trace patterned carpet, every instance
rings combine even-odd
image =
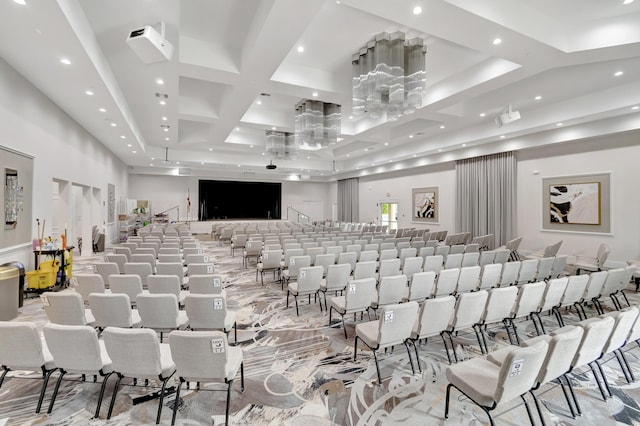
[[[443,425],[447,359],[440,338],[419,346],[422,371],[413,376],[405,348],[399,346],[392,352],[379,355],[383,384],[377,386],[375,365],[371,352],[359,350],[357,362],[353,361],[354,322],[351,316],[347,321],[348,340],[344,338],[342,328],[328,327],[328,314],[303,298],[300,304],[300,317],[295,316],[295,305],[285,309],[285,293],[268,272],[264,287],[255,278],[255,261],[244,269],[241,256],[230,257],[230,248],[201,235],[202,247],[214,260],[216,272],[224,275],[229,308],[238,311],[238,337],[245,359],[245,393],[240,392],[239,379],[233,386],[230,424],[247,425]],[[34,380],[12,380],[10,375],[0,390],[0,425],[138,425],[155,423],[157,399],[135,404],[136,399],[157,390],[156,384],[133,386],[128,380],[119,392],[112,420],[105,421],[108,404],[103,403],[100,419],[91,419],[100,386],[92,381],[82,382],[77,376],[63,382],[52,414],[33,414],[41,382],[37,374],[17,373]],[[604,402],[588,368],[580,369],[571,377],[584,414],[572,420],[559,386],[547,384],[539,392],[546,424],[565,425],[589,425],[640,424],[640,382],[627,384],[617,363],[614,359],[604,364],[604,370],[612,386],[613,397]],[[176,425],[218,425],[224,422],[225,390],[215,385],[203,386],[199,391],[183,389]],[[485,413],[454,390],[448,425],[476,425],[489,423]],[[521,399],[498,407],[493,413],[497,424],[505,425],[529,424]],[[17,321],[33,321],[42,326],[47,320],[38,297],[27,300]],[[478,357],[480,353],[474,334],[461,334],[457,337],[459,358]],[[509,344],[504,328],[496,326],[489,329],[491,349]],[[86,270],[103,256],[75,257],[74,272]],[[175,393],[166,398],[161,423],[170,424]],[[636,348],[627,355],[635,374],[640,377],[640,348]],[[517,324],[520,336],[535,336],[534,328],[529,320]],[[558,328],[554,318],[545,315],[543,320],[548,331]],[[567,325],[578,320],[576,313],[564,314]],[[640,298],[629,289],[628,295],[632,303],[640,303]],[[110,382],[105,393],[105,402],[110,399],[113,387]],[[44,413],[53,387],[51,383],[45,401]],[[587,311],[592,317],[596,310]]]

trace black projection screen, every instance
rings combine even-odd
[[[222,219],[281,219],[281,183],[231,181],[199,180],[199,220]]]

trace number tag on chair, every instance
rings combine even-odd
[[[295,260],[294,258],[290,258],[290,265],[295,265]]]
[[[109,262],[108,257],[109,256],[105,256],[104,258],[104,262]]]
[[[512,362],[509,374],[509,377],[512,377],[520,375],[522,371],[523,365],[524,360],[520,359],[519,360],[515,360]]]
[[[387,324],[392,323],[393,321],[394,314],[393,311],[385,311],[384,319],[384,323]]]
[[[268,258],[268,253],[265,252],[262,257],[263,257],[264,260],[267,260]]]
[[[198,253],[197,251],[198,254],[202,254],[202,249],[198,249]]]
[[[356,292],[356,284],[349,284],[348,293],[349,294],[355,294]]]
[[[209,261],[209,257],[208,255],[204,255],[203,257],[204,263],[208,263]]]
[[[43,304],[43,306],[48,307],[50,306],[50,303],[47,296],[40,296],[41,300]]]
[[[300,278],[305,278],[306,276],[306,271],[300,271],[299,274]]]
[[[213,304],[214,310],[222,310],[223,308],[223,302],[222,298],[215,298],[213,299],[214,303],[214,306]]]
[[[220,278],[214,278],[213,281],[213,286],[216,287],[221,287],[221,282]]]
[[[214,271],[213,265],[207,265],[207,273],[213,273]]]
[[[214,353],[224,353],[225,351],[224,344],[224,340],[220,338],[214,338],[216,339],[211,339],[211,345],[213,354]]]

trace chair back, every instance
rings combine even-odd
[[[122,275],[114,275],[110,277],[110,289],[112,294],[126,294],[132,303],[135,303],[136,297],[143,292],[142,282],[140,276],[132,274],[124,274]]]
[[[78,374],[83,373],[96,373],[104,367],[103,358],[101,352],[97,332],[93,327],[87,326],[76,326],[53,324],[46,324],[43,329],[43,332],[48,349],[53,356],[56,367],[64,369],[65,371]],[[108,362],[110,365],[110,360],[104,360]]]
[[[620,287],[620,283],[624,274],[624,268],[617,268],[609,270],[608,271],[607,277],[602,287],[600,294],[601,296],[605,297],[617,292]]]
[[[521,261],[515,261],[513,262],[507,262],[503,264],[501,276],[499,283],[499,286],[506,286],[511,285],[517,282],[518,278],[518,274],[521,266]]]
[[[494,260],[496,255],[496,251],[494,250],[487,250],[480,252],[479,260],[478,262],[481,267],[485,266],[485,265],[494,263]]]
[[[84,302],[88,302],[88,298],[89,294],[94,293],[105,293],[105,285],[101,275],[97,274],[73,274],[76,279],[77,283],[76,291],[82,296]]]
[[[446,329],[452,318],[454,311],[456,300],[454,296],[446,296],[438,298],[426,300],[421,306],[418,318],[414,325],[411,338],[415,339],[422,339],[437,335]]]
[[[435,297],[440,296],[453,294],[456,290],[458,279],[460,272],[460,268],[454,268],[450,269],[443,269],[438,276],[436,288],[436,292]]]
[[[584,301],[588,301],[599,296],[601,292],[603,286],[606,280],[608,275],[608,271],[597,271],[599,272],[594,272],[589,275],[589,279],[584,293],[582,297]]]
[[[356,310],[363,310],[369,307],[376,294],[376,278],[363,278],[365,279],[352,280],[347,285],[345,297],[345,308],[347,311]]]
[[[302,268],[308,267],[311,265],[311,261],[310,256],[294,256],[289,259],[288,268],[288,274],[290,279],[298,278],[299,270]]]
[[[539,259],[528,259],[521,261],[520,268],[518,272],[517,284],[522,284],[530,282],[535,279],[538,268]]]
[[[552,257],[556,256],[559,251],[560,247],[562,243],[562,240],[559,241],[546,247],[545,248],[544,252],[542,257]]]
[[[316,291],[320,289],[320,285],[322,280],[324,271],[322,266],[311,266],[305,267],[299,269],[297,280],[298,286],[298,292]]]
[[[496,288],[489,290],[488,298],[481,318],[483,323],[488,324],[500,321],[510,316],[518,295],[518,287],[514,286],[507,286],[509,287]]]
[[[181,280],[174,275],[152,275],[148,277],[148,287],[149,293],[154,294],[174,294],[179,300],[180,294]]]
[[[0,365],[15,369],[38,369],[45,365],[46,361],[44,357],[44,347],[37,328],[35,324],[28,322],[0,321]]]
[[[111,327],[107,327],[102,334],[103,340],[108,354],[112,361],[113,370],[129,377],[150,378],[157,379],[162,373],[161,359],[159,341],[155,331],[150,329],[134,329]]]
[[[435,252],[435,251],[434,247],[429,247],[425,246],[425,247],[420,248],[419,252],[419,256],[425,258],[429,256],[433,256]]]
[[[129,296],[126,294],[107,294],[95,293],[89,295],[89,303],[92,313],[96,320],[95,325],[101,328],[105,328],[109,326],[127,328],[133,326],[131,303]]]
[[[409,281],[414,274],[422,271],[422,267],[424,260],[422,257],[417,256],[413,257],[409,257],[405,258],[402,267],[402,273],[407,276]]]
[[[493,262],[494,263],[499,263],[504,264],[508,261],[511,254],[512,253],[508,250],[504,249],[496,249],[495,252],[495,256]]]
[[[365,278],[371,278],[371,277],[375,278],[376,269],[378,264],[376,261],[368,261],[364,262],[357,262],[353,274],[354,280],[357,280]]]
[[[141,279],[142,285],[144,289],[147,284],[147,277],[153,274],[152,268],[151,264],[147,263],[136,263],[130,262],[125,264],[124,274],[131,274],[138,275]]]
[[[455,292],[458,293],[475,290],[477,287],[481,270],[480,266],[475,266],[461,267]]]
[[[537,311],[542,301],[547,285],[544,281],[539,281],[541,282],[530,283],[522,285],[519,289],[517,298],[514,305],[510,316],[514,319],[529,315],[532,313]]]
[[[612,332],[616,320],[610,316],[604,316],[591,318],[578,322],[577,325],[583,328],[584,333],[577,351],[571,363],[572,368],[574,368],[591,363],[602,356],[602,350]]]
[[[344,248],[340,246],[328,246],[330,247],[326,247],[326,254],[330,254],[331,253],[335,254],[336,257],[339,257],[340,254],[344,252]]]
[[[569,371],[571,368],[571,362],[580,344],[584,331],[581,326],[569,325],[556,330],[547,336],[541,336],[530,339],[522,343],[522,346],[531,346],[542,339],[547,340],[549,347],[544,361],[535,382],[541,385],[557,378]]]
[[[125,256],[126,260],[125,262],[130,260],[131,256],[133,252],[131,247],[113,247],[113,250],[114,254],[120,254]],[[136,246],[133,250],[137,249],[137,243]]]
[[[339,264],[345,263],[349,263],[351,267],[351,271],[353,272],[355,268],[355,266],[357,262],[357,253],[353,252],[344,252],[339,254],[337,262]]]
[[[261,258],[262,270],[278,268],[282,259],[283,254],[283,250],[274,250],[272,251],[266,251],[262,254]]]
[[[338,289],[344,289],[350,280],[351,268],[350,264],[344,263],[346,264],[333,264],[328,266],[326,276],[326,287],[327,291],[330,291]]]
[[[124,270],[124,264],[132,260],[130,259],[134,256],[132,255],[131,254],[128,258],[125,254],[109,254],[105,255],[105,262],[118,264],[118,267],[120,271]]]
[[[432,296],[435,292],[435,286],[436,274],[432,271],[427,271],[425,272],[418,272],[414,274],[410,280],[409,292],[407,299],[413,301],[422,301]]]
[[[425,257],[425,259],[423,267],[423,271],[433,271],[437,274],[439,274],[443,266],[443,255],[434,255]]]
[[[417,254],[417,250],[418,249],[409,247],[410,248],[404,248],[400,249],[399,258],[403,263],[406,258],[415,257]]]
[[[487,264],[482,267],[481,277],[479,283],[478,289],[487,289],[495,287],[498,285],[502,272],[503,265],[500,263],[496,263],[492,264]]]
[[[551,278],[557,278],[561,276],[563,274],[567,259],[568,255],[566,255],[555,256],[553,265],[549,274],[550,279]]]
[[[172,358],[176,366],[177,376],[187,381],[222,381],[229,380],[227,371],[230,351],[226,335],[219,331],[172,331],[169,336],[169,342]]]
[[[173,294],[139,294],[136,299],[137,309],[142,321],[142,326],[158,330],[178,329],[178,298]]]
[[[379,258],[380,261],[391,259],[394,259],[398,257],[398,254],[397,249],[393,248],[383,249],[381,248]]]
[[[377,296],[377,306],[379,306],[400,303],[406,290],[407,284],[407,277],[404,275],[395,275],[389,276],[382,277],[378,287]]]
[[[227,311],[226,298],[221,295],[207,294],[190,294],[185,299],[185,310],[189,319],[189,324],[192,329],[210,330],[214,329],[225,330],[225,319],[227,315]]]
[[[419,307],[417,302],[414,301],[406,303],[401,303],[388,305],[384,307],[380,316],[377,341],[381,347],[387,347],[402,343],[411,336],[413,325],[416,323]]]
[[[85,314],[84,302],[80,294],[72,291],[63,291],[59,292],[46,292],[41,295],[41,299],[43,303],[44,309],[51,323],[66,325],[87,325],[87,320]]]
[[[552,268],[555,262],[555,257],[550,257],[546,258],[541,258],[538,263],[537,270],[534,279],[535,281],[539,281],[547,279],[550,276]]]
[[[614,351],[622,347],[625,343],[630,331],[634,324],[638,316],[638,307],[634,305],[619,311],[608,312],[602,316],[610,316],[614,318],[615,322],[613,329],[608,339],[603,348],[602,353],[606,354]]]
[[[553,279],[548,282],[538,311],[541,312],[551,309],[560,305],[560,304],[568,283],[568,277],[559,278]]]
[[[400,275],[401,260],[398,258],[391,259],[381,260],[379,266],[379,275],[380,279],[386,276]]]
[[[560,302],[560,306],[564,307],[566,306],[570,306],[581,300],[586,288],[589,281],[589,275],[576,275],[568,277],[568,281],[567,286]]]
[[[446,258],[444,265],[444,269],[460,268],[462,264],[463,254],[464,253],[449,253]]]
[[[596,262],[599,269],[602,269],[610,253],[610,247],[606,244],[604,243],[599,246],[596,258]]]
[[[220,294],[222,291],[222,276],[216,275],[199,274],[197,275],[190,276],[189,281],[189,292],[192,294]]]
[[[156,268],[158,263],[181,263],[183,262],[182,255],[178,254],[167,254],[159,253],[156,265]]]
[[[208,274],[215,274],[215,268],[213,263],[192,263],[187,266],[187,275],[189,276],[193,275]]]
[[[544,341],[540,341],[529,347],[514,347],[507,355],[501,368],[495,394],[493,399],[498,404],[515,399],[529,391],[534,385],[546,356],[548,349],[548,343]]]
[[[476,292],[462,293],[458,295],[454,313],[449,324],[449,328],[452,330],[457,330],[471,327],[475,324],[479,322],[484,311],[484,310],[488,296],[488,292],[485,290],[481,290]]]
[[[479,263],[480,252],[475,251],[477,252],[466,252],[463,254],[462,263],[461,262],[462,267],[472,266],[476,266],[480,264]]]
[[[200,254],[190,254],[185,257],[185,262],[187,266],[194,263],[209,263],[210,259],[208,255]]]
[[[118,264],[113,262],[104,262],[100,263],[95,263],[94,266],[97,274],[103,277],[103,281],[105,284],[109,283],[109,279],[108,279],[110,275],[117,275],[125,272],[120,270]]]

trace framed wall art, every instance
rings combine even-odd
[[[550,177],[543,178],[542,225],[543,229],[548,230],[605,233],[611,233],[610,219],[611,215],[610,208],[610,173],[602,173],[602,174]]]
[[[439,198],[438,187],[426,187],[424,188],[416,188],[412,190],[413,211],[412,216],[412,221],[417,222],[423,222],[436,223],[439,221],[438,208]]]

